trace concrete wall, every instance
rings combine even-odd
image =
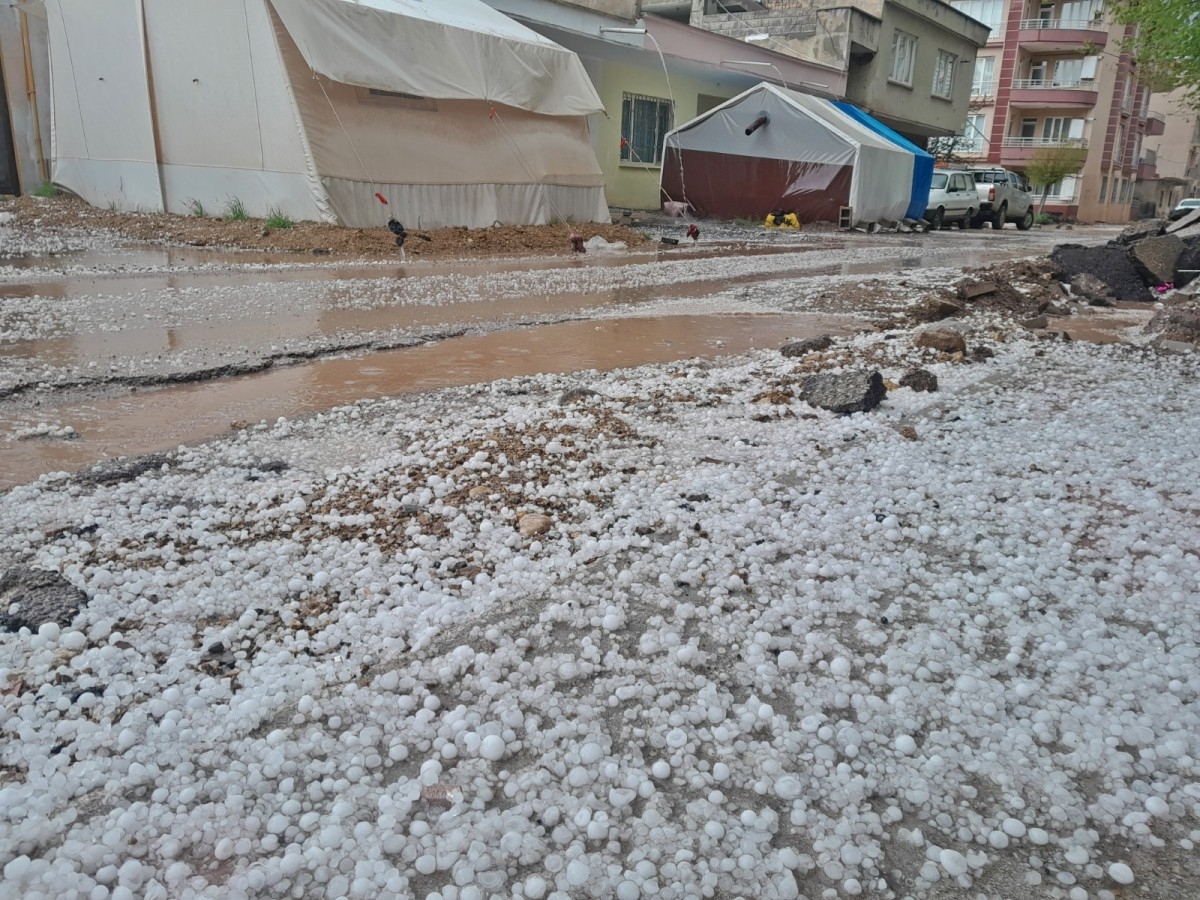
[[[672,72],[669,89],[662,68],[585,58],[584,63],[609,115],[590,116],[594,145],[599,163],[605,175],[605,193],[610,207],[647,210],[660,208],[659,182],[660,170],[658,166],[629,163],[620,161],[621,111],[624,92],[666,99],[674,98],[674,125],[678,126],[710,108],[714,97],[729,99],[743,90],[744,77],[730,73],[728,80],[707,80]]]
[[[51,108],[47,27],[43,6],[26,3],[29,11],[23,14],[16,0],[0,0],[0,51],[19,180],[22,193],[31,193],[47,179],[49,172]],[[23,27],[28,37],[30,52],[29,67],[27,71]]]
[[[1159,194],[1160,212],[1170,210],[1181,198],[1200,195],[1200,112],[1183,104],[1183,91],[1168,94],[1154,95],[1151,99],[1150,110],[1163,116],[1166,124],[1163,135],[1145,137],[1142,148],[1157,153],[1157,174],[1160,179],[1179,180],[1172,183],[1166,191]]]
[[[987,41],[987,28],[940,0],[852,0],[837,5],[816,0],[762,0],[765,10],[735,14],[708,14],[706,0],[692,0],[691,25],[742,39],[751,34],[771,34],[770,49],[820,61],[848,72],[846,98],[914,139],[956,133],[966,117],[970,96],[971,64],[978,49]],[[919,38],[912,87],[890,82],[892,35],[897,28]],[[951,98],[933,97],[932,85],[938,50],[944,50],[969,63],[957,67]]]
[[[954,16],[942,15],[944,4],[934,4],[926,0],[890,0],[884,7],[879,29],[878,52],[852,64],[846,98],[903,133],[912,136],[950,135],[959,132],[968,111],[973,63],[979,46],[987,35],[968,35],[950,29],[965,17],[948,7]],[[898,30],[917,37],[917,49],[911,87],[891,81],[893,33]],[[956,57],[951,96],[947,99],[933,95],[933,80],[939,51],[946,51]]]
[[[640,14],[640,0],[553,0],[562,5],[582,8],[605,15],[630,20],[636,19]]]

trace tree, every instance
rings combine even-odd
[[[1135,35],[1125,41],[1124,46],[1137,60],[1140,79],[1149,83],[1155,92],[1169,92],[1178,88],[1185,89],[1185,104],[1192,109],[1200,109],[1200,10],[1194,0],[1109,0],[1105,4],[1105,12],[1120,24],[1138,26]]]
[[[1036,150],[1025,167],[1026,178],[1033,185],[1042,189],[1038,209],[1038,216],[1042,214],[1049,187],[1067,176],[1077,174],[1081,169],[1086,158],[1086,151],[1078,147],[1063,145],[1043,146]]]

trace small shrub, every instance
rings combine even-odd
[[[269,227],[275,229],[289,229],[295,224],[294,221],[277,209],[271,209],[264,223]]]
[[[186,206],[192,215],[201,218],[206,218],[208,213],[203,204],[199,199],[193,198],[189,198],[186,202]]]
[[[53,198],[59,195],[59,191],[56,185],[50,181],[45,181],[34,190],[34,194],[39,197],[46,198]]]
[[[226,207],[226,217],[231,220],[238,221],[242,221],[249,218],[247,211],[242,201],[236,197],[230,197]]]
[[[1049,213],[1042,212],[1037,214],[1035,218],[1035,223],[1039,225],[1045,225],[1054,224],[1056,220],[1055,220],[1054,216]]]

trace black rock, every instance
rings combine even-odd
[[[143,456],[119,459],[96,465],[79,473],[75,478],[83,484],[91,486],[107,486],[133,480],[145,473],[158,469],[169,462],[169,457],[163,454],[149,454]]]
[[[908,387],[917,392],[936,392],[938,388],[938,380],[934,374],[925,369],[916,369],[908,372],[902,377],[899,383],[902,387]]]
[[[781,348],[781,354],[785,357],[802,357],[811,353],[823,351],[833,345],[833,340],[829,335],[821,336],[788,343]]]
[[[574,403],[587,401],[600,396],[598,392],[587,388],[580,387],[571,389],[563,393],[558,400],[559,405],[568,405]]]
[[[837,413],[866,412],[878,406],[887,392],[879,371],[856,371],[854,372],[818,374],[810,377],[803,382],[800,389],[800,397],[811,405]]]

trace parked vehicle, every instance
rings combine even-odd
[[[931,229],[938,229],[948,222],[957,222],[964,230],[975,216],[978,200],[975,184],[970,173],[963,171],[938,170],[933,172],[930,192],[924,216],[929,223]]]
[[[1032,227],[1034,219],[1034,203],[1023,176],[998,167],[977,167],[969,170],[975,182],[978,199],[978,211],[971,223],[972,228],[982,228],[988,221],[994,229],[1001,229],[1005,222],[1014,222],[1019,230],[1027,230]]]
[[[1200,207],[1200,198],[1185,198],[1169,213],[1168,219],[1172,221],[1177,220],[1194,211]]]

